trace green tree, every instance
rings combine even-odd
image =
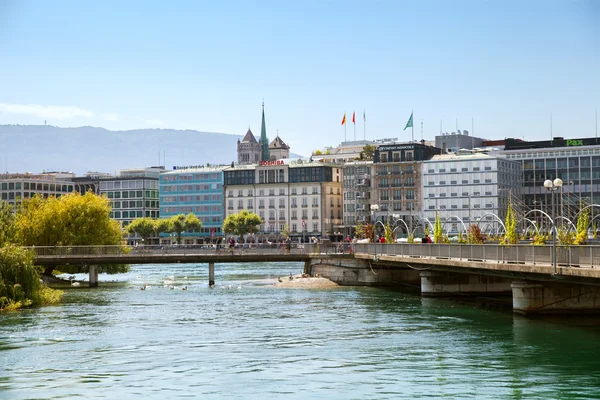
[[[436,217],[434,227],[434,243],[443,243],[443,239],[442,226],[441,219],[438,212],[436,212]]]
[[[118,222],[110,218],[111,207],[108,199],[89,192],[84,195],[77,193],[68,194],[59,198],[51,197],[44,199],[39,196],[24,200],[17,214],[16,221],[16,239],[19,244],[27,246],[65,246],[88,245],[117,245],[121,243],[122,237],[122,231]]]
[[[40,282],[40,278],[33,264],[33,254],[13,245],[7,245],[0,248],[0,311],[16,309],[33,305],[53,304],[59,301],[62,295],[61,291],[49,289]]]
[[[167,232],[177,233],[177,243],[181,245],[181,236],[184,231],[193,231],[201,229],[202,223],[195,214],[191,213],[186,215],[182,214],[175,215],[169,218],[165,227],[164,222],[157,223],[163,225],[154,225],[163,228],[168,228]]]
[[[281,232],[281,236],[282,234],[283,238],[288,238],[290,233],[289,230],[287,223],[286,225],[285,223],[282,231]]]
[[[127,227],[127,232],[131,234],[136,234],[142,237],[146,241],[150,238],[156,235],[156,221],[149,217],[143,217],[133,220]]]
[[[589,215],[588,209],[583,210],[585,211],[580,212],[577,222],[577,232],[573,242],[573,244],[580,245],[584,245],[587,241],[588,237],[588,233]]]
[[[394,243],[394,236],[393,231],[388,221],[387,220],[384,232],[385,236],[386,243]]]
[[[375,148],[375,147],[369,144],[367,144],[360,153],[360,159],[363,160],[372,160],[374,156]]]
[[[243,210],[238,213],[228,215],[223,223],[222,229],[225,234],[233,234],[242,237],[247,234],[258,231],[258,228],[262,221],[261,217],[254,213]]]
[[[505,223],[506,230],[501,244],[518,244],[518,236],[516,228],[516,220],[512,206],[512,202],[509,198]]]
[[[14,207],[7,202],[0,200],[0,247],[10,242],[14,241],[16,227],[15,222],[16,217]]]
[[[359,221],[355,228],[355,233],[356,237],[361,238],[365,238],[365,225],[363,225],[361,221]]]

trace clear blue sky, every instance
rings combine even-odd
[[[277,130],[294,152],[306,155],[315,149],[338,144],[345,139],[341,116],[357,111],[356,137],[363,139],[362,111],[367,114],[366,139],[395,137],[410,141],[410,129],[402,130],[414,109],[415,139],[421,139],[420,124],[423,120],[425,139],[433,139],[443,120],[443,130],[470,129],[473,117],[476,136],[491,138],[517,137],[529,139],[549,139],[551,112],[554,136],[583,137],[595,135],[595,109],[600,109],[600,0],[567,1],[352,1],[314,0],[300,1],[245,0],[233,1],[32,1],[4,0],[0,2],[0,124],[50,124],[58,126],[92,125],[115,129],[161,127],[244,134],[249,125],[259,135],[261,102],[265,98],[268,138],[274,138]],[[351,121],[346,134],[350,141],[355,135]]]

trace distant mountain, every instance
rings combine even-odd
[[[91,127],[63,128],[51,126],[0,125],[0,172],[16,172],[71,171],[81,175],[88,171],[105,172],[113,173],[120,169],[165,165],[168,170],[177,165],[228,164],[237,160],[237,140],[243,137],[238,135],[190,130],[156,129],[143,129],[123,131],[113,131],[102,128]]]

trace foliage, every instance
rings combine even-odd
[[[546,245],[547,235],[539,233],[533,237],[532,245]]]
[[[355,233],[356,237],[361,238],[365,238],[365,225],[363,225],[361,221],[359,221],[355,228]]]
[[[436,210],[436,217],[434,227],[434,243],[441,243],[443,242],[442,231],[442,226],[441,219],[438,212]]]
[[[16,226],[15,221],[16,216],[14,210],[13,206],[7,202],[0,200],[0,247],[7,243],[12,242],[14,239]]]
[[[394,233],[388,221],[385,226],[384,234],[386,243],[394,243]]]
[[[16,221],[16,235],[17,243],[27,246],[65,246],[88,245],[117,245],[121,243],[122,233],[119,223],[110,218],[111,207],[108,199],[89,192],[84,195],[74,193],[62,196],[58,198],[52,197],[45,199],[39,196],[24,200],[17,214]]]
[[[471,244],[482,244],[485,242],[485,238],[481,231],[480,227],[476,224],[471,224],[469,228],[468,238],[468,242]]]
[[[459,244],[463,244],[467,243],[467,240],[464,238],[462,230],[458,232],[458,242]]]
[[[577,222],[577,232],[573,242],[573,244],[578,245],[582,245],[586,244],[588,236],[589,210],[585,209],[587,210],[580,212]]]
[[[156,235],[156,222],[154,219],[147,217],[139,218],[132,221],[127,227],[127,232],[131,234],[137,234],[146,240],[155,235]]]
[[[320,150],[316,150],[314,153],[314,155],[321,155],[324,153]]]
[[[500,242],[503,244],[518,244],[518,236],[516,228],[516,220],[513,209],[511,199],[509,198],[505,223],[506,230],[502,241]]]
[[[369,144],[367,144],[360,153],[360,159],[363,160],[372,160],[374,156],[375,148],[375,147]]]
[[[373,242],[375,233],[373,224],[366,224],[364,230],[364,238],[370,239],[369,240],[369,242]]]
[[[576,233],[569,229],[570,228],[559,227],[557,230],[557,239],[560,244],[566,246],[574,244],[575,236],[576,238]]]
[[[284,238],[288,238],[290,233],[289,230],[288,225],[286,224],[284,224],[283,231],[282,229],[281,234]]]
[[[415,234],[411,233],[408,235],[407,242],[410,243],[414,243],[414,235]]]
[[[238,213],[228,215],[223,224],[222,228],[224,233],[232,234],[243,237],[246,234],[258,231],[258,228],[262,222],[261,217],[256,214],[245,210],[243,210]]]
[[[157,236],[161,233],[167,233],[172,232],[173,228],[172,227],[172,220],[169,218],[161,218],[154,221],[154,226]]]
[[[424,233],[425,237],[430,236],[430,231],[429,224],[425,224]]]
[[[169,232],[177,234],[177,243],[181,245],[181,238],[182,232],[187,231],[193,231],[201,229],[202,224],[196,215],[192,213],[188,213],[187,215],[181,214],[176,215],[169,218],[167,223],[163,222],[155,223],[155,227],[159,226],[160,223],[160,228],[165,229],[163,228],[167,228],[161,232]]]
[[[11,245],[6,245],[0,249],[0,311],[7,310],[11,310],[33,305],[49,304],[58,302],[62,296],[62,292],[45,287],[41,282],[38,274],[33,264],[33,255],[21,248]]]

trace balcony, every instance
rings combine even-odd
[[[273,205],[269,205],[269,209],[275,209],[275,206]]]
[[[259,209],[263,209],[266,207],[263,205],[259,205]]]
[[[308,204],[302,204],[302,208],[307,208],[308,206]]]
[[[285,204],[281,204],[280,203],[279,208],[285,208],[286,207]]]
[[[269,217],[269,221],[275,221],[275,217]]]
[[[297,208],[297,204],[293,204],[289,207],[293,208]]]
[[[319,218],[319,216],[317,216],[313,215],[312,218],[314,220],[320,219]]]

